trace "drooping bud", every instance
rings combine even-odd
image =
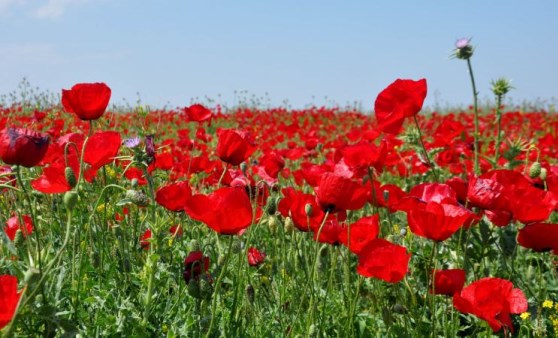
[[[540,162],[537,161],[533,163],[532,164],[529,170],[529,177],[532,178],[538,178],[541,173],[541,166]]]
[[[276,213],[277,209],[276,199],[272,196],[271,195],[268,199],[267,204],[267,211],[269,215],[273,215]]]
[[[74,188],[76,186],[77,182],[77,180],[74,172],[72,168],[70,167],[66,167],[65,170],[65,178],[68,184],[71,188]]]
[[[547,169],[545,168],[541,168],[541,171],[539,177],[541,180],[545,181],[547,177]]]
[[[193,279],[191,279],[188,284],[188,289],[187,287],[188,293],[189,295],[195,298],[200,299],[201,299],[201,293],[199,280]]]
[[[246,295],[250,303],[253,304],[254,302],[255,296],[255,292],[254,287],[250,284],[248,284],[245,289]]]
[[[192,239],[189,244],[189,247],[190,251],[200,251],[201,249],[199,242],[196,239]]]

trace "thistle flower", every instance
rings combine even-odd
[[[470,43],[471,39],[469,38],[461,38],[456,41],[453,56],[459,59],[466,60],[470,59],[472,57],[474,50],[473,46]]]

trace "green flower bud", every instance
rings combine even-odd
[[[73,210],[77,202],[78,198],[78,196],[77,192],[73,191],[67,191],[64,195],[63,200],[64,206],[65,204],[66,209],[70,211]]]
[[[287,233],[291,233],[293,232],[295,227],[293,222],[291,218],[290,217],[286,217],[285,220],[284,228]]]
[[[190,251],[201,251],[200,243],[195,239],[192,239],[189,244]]]
[[[308,203],[305,206],[305,212],[308,217],[311,217],[313,213],[313,209],[312,204]]]
[[[273,215],[276,213],[277,209],[277,202],[275,198],[271,196],[268,198],[267,205],[267,211],[269,215]]]
[[[191,279],[188,284],[188,289],[187,287],[188,293],[189,295],[195,298],[199,299],[203,298],[201,296],[201,292],[200,285],[199,281],[195,279]]]
[[[495,96],[503,96],[509,92],[513,88],[510,83],[510,81],[504,78],[500,78],[496,80],[493,80],[491,83],[492,86],[491,89]]]
[[[531,166],[529,170],[529,177],[532,178],[538,178],[541,173],[541,166],[540,162],[536,161]]]
[[[76,186],[77,182],[77,180],[74,172],[72,168],[70,167],[66,167],[65,170],[65,178],[70,187],[73,188]]]
[[[22,229],[18,229],[16,232],[14,239],[14,245],[17,247],[21,245],[22,245],[24,238],[23,232],[20,230]]]
[[[268,224],[271,232],[274,234],[279,224],[279,222],[275,216],[270,216],[268,219]]]
[[[545,181],[547,177],[547,169],[545,168],[541,168],[541,171],[539,176],[541,180]]]

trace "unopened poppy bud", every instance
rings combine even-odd
[[[540,162],[536,161],[531,166],[529,170],[529,176],[530,178],[534,178],[539,177],[539,176],[541,172],[541,166]]]
[[[539,177],[541,180],[545,181],[547,177],[547,169],[545,168],[541,168],[541,171]]]
[[[76,204],[78,199],[78,195],[77,192],[73,191],[68,191],[64,194],[63,201],[63,202],[67,210],[73,210]]]
[[[24,276],[24,282],[28,285],[33,285],[35,282],[39,280],[40,275],[40,271],[38,269],[31,267],[26,272]]]
[[[240,168],[242,172],[244,175],[245,177],[246,175],[247,170],[247,166],[246,162],[242,162],[240,165]]]
[[[279,222],[275,216],[270,216],[268,220],[268,224],[271,232],[274,234],[279,224]]]
[[[137,178],[133,178],[131,181],[131,186],[132,188],[136,188],[138,185],[138,180]]]
[[[238,253],[242,251],[242,246],[243,246],[241,242],[239,241],[235,241],[232,245],[231,249],[233,253],[237,254]]]
[[[206,276],[204,276],[200,279],[199,283],[200,287],[200,293],[202,298],[205,299],[210,298],[213,292],[213,288],[211,284],[210,278]]]
[[[291,218],[290,217],[286,217],[285,220],[284,228],[287,233],[292,233],[294,230],[294,224]]]
[[[246,295],[250,303],[253,304],[254,302],[255,296],[255,292],[254,287],[250,284],[248,284],[245,289]]]
[[[23,242],[24,238],[23,231],[22,233],[21,229],[18,229],[15,234],[14,240],[14,244],[16,247],[20,246]]]
[[[65,170],[65,178],[68,184],[71,188],[74,188],[76,186],[77,182],[77,180],[74,172],[72,168],[70,167],[66,167]]]
[[[276,213],[277,209],[276,199],[274,197],[270,196],[268,199],[267,206],[267,211],[269,215],[273,215]]]
[[[311,217],[313,213],[313,209],[312,204],[308,203],[305,206],[305,212],[308,217]]]
[[[126,194],[126,198],[130,200],[130,201],[138,206],[143,207],[147,206],[149,203],[149,199],[146,194],[140,191],[132,190],[127,190]]]

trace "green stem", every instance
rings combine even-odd
[[[501,141],[501,125],[502,113],[501,109],[502,95],[497,95],[497,108],[496,113],[497,125],[496,138],[495,149],[494,166],[497,167],[497,165],[499,158],[499,153]]]
[[[476,87],[474,76],[471,63],[470,58],[467,59],[467,64],[471,82],[473,92],[474,122],[474,171],[476,175],[480,175],[479,162],[479,125],[478,114],[479,116],[478,109],[478,93]]]
[[[416,115],[414,115],[414,121],[418,131],[420,144],[429,167],[430,167],[437,181],[438,177],[434,162],[432,162],[430,158],[427,150],[424,143],[423,138],[423,137],[419,123]]]

